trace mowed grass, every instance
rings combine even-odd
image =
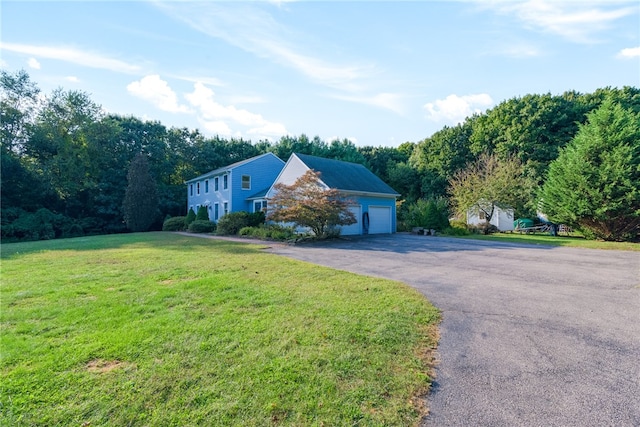
[[[593,249],[615,250],[636,251],[640,251],[640,244],[629,242],[611,242],[596,240],[589,240],[577,235],[569,236],[552,236],[548,234],[522,234],[515,232],[511,233],[499,233],[488,235],[475,235],[463,236],[463,238],[467,238],[479,240],[500,241],[516,243],[522,243],[552,246],[556,246],[579,247]]]
[[[161,233],[144,233],[2,245],[0,425],[151,426],[179,425],[234,426],[340,426],[347,425],[406,426],[418,423],[424,409],[420,405],[431,381],[429,377],[439,312],[418,293],[400,283],[341,272],[265,253],[260,246]]]

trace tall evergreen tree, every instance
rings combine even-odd
[[[555,222],[563,223],[580,228],[593,236],[607,240],[622,240],[636,238],[640,232],[640,117],[630,109],[626,109],[609,99],[604,102],[599,108],[588,115],[588,124],[581,125],[577,135],[550,166],[547,179],[541,193],[545,213]]]
[[[124,219],[128,229],[135,232],[148,231],[157,218],[158,214],[158,197],[156,183],[151,174],[147,158],[144,154],[138,153],[129,166],[128,175],[128,185],[125,194],[123,205]]]

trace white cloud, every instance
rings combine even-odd
[[[604,1],[532,0],[525,1],[497,1],[481,3],[482,6],[488,6],[501,13],[515,15],[525,26],[546,32],[559,35],[574,42],[583,43],[590,43],[595,41],[595,34],[613,27],[617,20],[635,13],[638,9],[634,7],[621,7],[616,2]]]
[[[67,76],[65,79],[70,82],[73,83],[78,83],[79,81],[79,79],[75,76]]]
[[[345,94],[347,95],[340,94],[331,96],[334,98],[357,103],[378,107],[392,111],[398,114],[402,114],[404,111],[404,107],[402,102],[403,96],[399,94],[387,93],[381,93],[374,95],[355,95]]]
[[[204,128],[208,133],[217,135],[226,136],[231,136],[232,132],[228,125],[223,121],[208,121],[200,119],[199,122]]]
[[[185,97],[193,107],[197,108],[199,112],[199,119],[206,129],[214,129],[216,133],[226,132],[225,135],[231,134],[231,129],[226,122],[230,120],[243,127],[248,128],[247,132],[254,135],[271,136],[281,136],[287,134],[286,128],[282,124],[268,121],[259,114],[253,113],[243,109],[239,109],[234,106],[226,106],[219,103],[214,99],[215,95],[213,91],[201,83],[195,83],[193,92],[185,95]]]
[[[164,111],[175,113],[185,113],[190,112],[189,108],[184,105],[180,105],[176,94],[169,86],[166,81],[162,80],[159,75],[147,75],[139,81],[134,81],[127,86],[127,90],[133,95],[150,102],[158,108]]]
[[[640,47],[634,47],[632,48],[627,48],[623,49],[618,53],[617,57],[625,59],[634,58],[640,57]]]
[[[392,110],[398,112],[401,108],[397,99],[391,100],[391,94],[371,94],[377,92],[370,88],[380,80],[375,65],[346,60],[342,61],[327,60],[314,53],[314,48],[323,41],[316,39],[306,39],[306,34],[300,34],[277,22],[272,15],[247,2],[228,3],[212,2],[199,2],[174,4],[170,2],[156,2],[155,4],[167,14],[183,21],[194,29],[211,37],[218,38],[260,58],[264,58],[296,71],[315,83],[342,92],[338,98]],[[318,49],[334,51],[335,47],[322,47]]]
[[[0,42],[0,49],[43,58],[54,59],[93,68],[104,69],[122,73],[139,73],[140,67],[136,65],[132,65],[122,61],[99,54],[79,50],[74,48],[64,47],[56,47],[6,43]]]
[[[479,113],[485,110],[493,104],[492,98],[487,94],[476,94],[460,96],[452,94],[443,99],[440,99],[424,105],[424,109],[426,110],[428,119],[437,122],[447,122],[457,124],[463,122],[465,118],[472,116],[475,113]]]
[[[30,68],[37,69],[41,69],[41,65],[36,59],[32,57],[27,61],[27,63]]]

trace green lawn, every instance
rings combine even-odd
[[[462,238],[467,238],[481,240],[499,241],[554,246],[564,246],[611,250],[623,250],[640,251],[640,244],[628,242],[610,242],[595,240],[589,240],[577,235],[569,236],[552,236],[548,234],[522,234],[515,232],[511,233],[499,233],[488,235],[476,235],[462,236]]]
[[[417,424],[424,409],[419,403],[427,390],[439,312],[418,293],[400,283],[341,272],[265,253],[256,245],[188,237],[167,233],[144,233],[2,245],[1,342],[0,425],[151,426],[179,425],[234,426],[308,425],[313,426],[369,425],[404,426]]]

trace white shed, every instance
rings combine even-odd
[[[509,231],[514,230],[514,210],[510,208],[503,209],[497,206],[496,206],[492,217],[490,223],[495,226],[501,231]],[[483,224],[487,221],[483,212],[476,213],[471,211],[470,210],[467,214],[467,224],[478,226]]]

